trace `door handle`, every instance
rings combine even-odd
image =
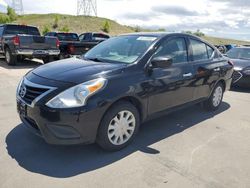
[[[183,74],[183,77],[190,77],[194,74],[190,73],[185,73],[187,74]]]
[[[217,72],[220,71],[220,67],[216,68],[213,70]]]

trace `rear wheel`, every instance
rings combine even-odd
[[[7,47],[6,49],[5,47],[5,59],[7,64],[10,65],[16,65],[17,61],[17,57],[16,56],[12,54],[11,50]]]
[[[138,130],[140,122],[139,114],[135,106],[128,102],[124,101],[125,102],[120,102],[114,105],[105,115],[101,122],[100,127],[98,131],[97,140],[98,145],[102,147],[105,150],[112,151],[116,151],[121,149],[125,147],[132,141],[136,134]]]
[[[220,106],[221,105],[224,93],[224,88],[222,83],[218,83],[215,87],[211,95],[208,100],[204,102],[204,106],[206,110],[211,111],[213,111],[217,110]]]

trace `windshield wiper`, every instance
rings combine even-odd
[[[87,58],[85,57],[84,59],[96,62],[103,62],[103,60],[99,58]]]

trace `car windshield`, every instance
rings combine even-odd
[[[57,36],[60,42],[61,41],[79,41],[79,38],[77,34],[75,33],[58,33]]]
[[[101,43],[92,49],[84,55],[84,58],[99,61],[104,61],[108,62],[125,63],[129,64],[134,62],[142,56],[147,50],[150,46],[157,38],[158,37],[152,36],[140,36],[132,35],[130,36],[121,36],[112,38],[105,41]]]
[[[230,52],[229,50],[227,54],[229,58],[236,59],[250,59],[250,48],[234,48],[230,50]]]

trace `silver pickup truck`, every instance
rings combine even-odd
[[[0,25],[0,53],[4,55],[8,65],[16,65],[17,61],[22,60],[26,58],[37,58],[41,59],[46,63],[52,61],[57,58],[60,53],[59,46],[59,40],[55,37],[45,37],[40,35],[38,28],[32,26],[20,25],[9,24]]]

